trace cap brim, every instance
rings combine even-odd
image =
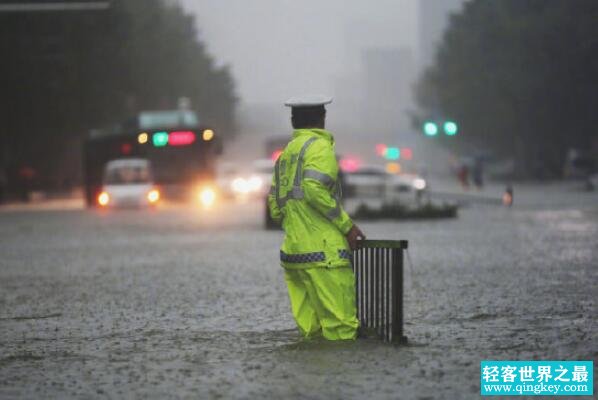
[[[306,96],[302,96],[294,97],[286,101],[284,105],[288,107],[312,107],[323,106],[332,103],[333,99],[332,97],[321,95],[310,95]]]

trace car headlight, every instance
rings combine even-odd
[[[255,192],[260,190],[263,184],[263,180],[258,176],[253,176],[249,179],[248,184],[250,191],[254,191]]]
[[[427,185],[425,180],[421,178],[416,178],[413,182],[413,187],[417,190],[421,190],[425,189]]]
[[[104,191],[100,193],[97,200],[99,205],[102,206],[106,206],[108,205],[110,201],[110,197],[108,193],[105,191]]]
[[[157,189],[153,189],[149,191],[147,195],[147,199],[149,202],[149,203],[153,204],[157,203],[160,198],[160,193]]]
[[[200,190],[199,195],[199,199],[202,205],[207,208],[211,207],[215,202],[216,198],[216,194],[214,190],[211,188],[207,187]]]
[[[234,179],[231,184],[232,189],[234,192],[244,194],[249,192],[250,190],[250,185],[248,181],[243,178],[238,177]]]

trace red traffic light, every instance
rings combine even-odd
[[[376,148],[376,154],[383,157],[385,156],[387,150],[387,146],[384,144],[377,144],[375,148]]]

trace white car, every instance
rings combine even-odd
[[[242,169],[238,166],[231,164],[223,164],[219,170],[217,181],[218,185],[223,193],[231,197],[238,197],[242,198],[255,197],[261,198],[269,192],[274,166],[274,162],[269,159],[260,159],[252,162],[250,166]]]
[[[398,201],[400,202],[414,200],[419,204],[427,190],[428,184],[426,180],[420,176],[413,174],[399,174],[389,176],[389,183],[387,187],[386,199],[391,203]]]
[[[154,186],[151,170],[150,162],[145,159],[129,158],[109,161],[105,167],[104,172],[102,192],[98,195],[98,205],[105,208],[130,207],[148,207],[157,205],[160,199],[160,191]]]
[[[343,191],[343,195],[346,197],[374,197],[379,198],[384,196],[386,192],[387,181],[389,177],[389,175],[384,168],[376,166],[364,166],[353,172],[344,172]]]
[[[260,196],[267,195],[270,190],[274,169],[275,162],[270,159],[261,159],[255,160],[252,164],[252,173],[250,174],[249,181],[250,185],[254,188],[254,192]]]
[[[399,174],[389,174],[383,167],[374,165],[360,167],[356,172],[345,172],[344,176],[343,189],[345,197],[367,197],[381,199],[386,201],[403,200],[411,199],[420,194],[426,189],[427,184],[425,180],[417,175]],[[406,198],[405,195],[412,195],[412,198]]]

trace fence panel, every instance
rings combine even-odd
[[[363,328],[373,328],[380,337],[389,342],[405,343],[408,339],[404,336],[403,327],[403,291],[404,287],[403,266],[403,253],[408,247],[408,242],[404,240],[362,240],[353,254],[353,267],[356,279],[356,305],[358,318]]]

